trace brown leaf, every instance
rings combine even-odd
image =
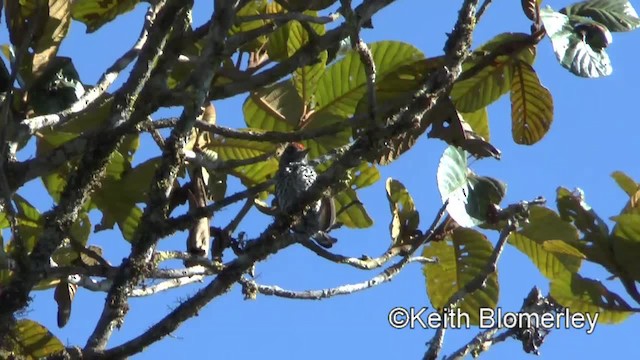
[[[203,217],[197,221],[189,231],[187,239],[187,250],[191,255],[198,256],[208,257],[210,246],[210,229],[209,218]],[[190,189],[188,194],[189,206],[191,210],[199,207],[203,207],[207,205],[207,187],[203,175],[203,168],[197,167],[190,173],[192,178]],[[191,266],[190,262],[185,262],[185,266]]]
[[[537,21],[539,13],[539,4],[537,0],[521,0],[521,5],[524,13],[527,17],[529,19],[533,21]]]
[[[46,67],[50,60],[56,56],[59,46],[66,35],[70,26],[71,18],[70,12],[71,4],[70,0],[49,0],[47,5],[48,7],[46,12],[47,16],[42,24],[43,27],[35,44],[34,43],[33,71],[36,76]]]
[[[63,328],[67,323],[70,317],[71,311],[71,305],[78,287],[76,284],[72,284],[62,281],[56,287],[54,294],[54,298],[58,305],[57,322],[59,328]]]

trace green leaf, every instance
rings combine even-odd
[[[27,253],[32,252],[37,240],[43,232],[43,219],[38,210],[25,199],[18,194],[14,194],[14,202],[16,203],[17,207],[16,219],[18,224],[17,229],[24,248]],[[8,248],[10,253],[14,251],[15,245],[12,240],[9,244]]]
[[[402,107],[420,88],[428,76],[434,71],[444,66],[441,56],[436,58],[422,59],[400,66],[383,77],[376,79],[376,89],[377,107],[375,123],[373,125],[371,118],[359,116],[359,121],[352,128],[353,138],[357,137],[361,130],[382,124],[386,118]],[[431,111],[430,119],[424,119],[420,124],[409,131],[404,131],[396,134],[388,140],[388,146],[384,147],[381,152],[365,159],[370,162],[385,165],[390,163],[402,154],[410,149],[433,122],[432,118],[440,120],[445,117],[439,117],[443,102],[438,102],[435,110]],[[362,96],[355,109],[357,115],[369,114],[369,96]]]
[[[413,199],[403,184],[389,177],[386,182],[386,192],[392,217],[389,227],[392,241],[391,247],[398,247],[403,248],[411,244],[413,238],[418,228],[420,220],[419,214],[415,207]],[[410,250],[410,247],[405,249]]]
[[[264,156],[265,154],[275,152],[276,148],[274,144],[262,142],[256,142],[244,140],[213,138],[211,142],[207,145],[206,149],[215,151],[223,161],[228,161],[245,160],[260,156]],[[239,178],[245,186],[252,186],[263,182],[272,178],[275,174],[278,168],[278,160],[271,156],[269,159],[249,165],[239,166],[230,170],[229,173]]]
[[[629,1],[623,0],[591,0],[573,4],[558,11],[570,17],[575,16],[588,17],[606,26],[610,31],[617,32],[631,31],[640,27],[640,19],[637,13]]]
[[[451,217],[460,225],[464,227],[472,227],[483,223],[488,220],[489,207],[500,203],[506,192],[506,184],[494,178],[477,176],[467,168],[468,153],[460,148],[449,146],[441,157],[437,173],[437,182],[443,203],[448,200],[447,210]]]
[[[554,240],[558,239],[570,242],[578,240],[578,231],[574,226],[562,220],[554,211],[544,207],[538,206],[534,206],[530,208],[529,223],[524,225],[518,233],[520,233],[536,241],[550,240]]]
[[[444,66],[441,56],[436,58],[420,59],[398,67],[384,76],[376,78],[376,96],[378,104],[377,115],[378,120],[383,121],[389,111],[403,106],[406,102],[407,98],[413,95],[423,85],[426,78],[434,71]],[[356,110],[356,114],[367,114],[369,110],[369,96],[363,96],[358,103]]]
[[[365,95],[367,90],[365,68],[356,52],[352,51],[339,61],[330,66],[319,81],[316,93],[316,104],[315,111],[320,112],[327,112],[343,118],[348,118],[354,114],[359,101]],[[424,57],[422,53],[415,47],[406,43],[390,41],[372,43],[370,47],[376,67],[376,76],[381,79],[404,65],[412,63]]]
[[[334,199],[336,207],[336,213],[341,215],[337,215],[337,221],[350,228],[366,228],[373,225],[373,221],[360,201],[355,191],[351,189],[347,189],[334,196]]]
[[[237,17],[261,15],[266,13],[267,0],[254,0],[248,2],[244,7],[239,10],[236,15]],[[229,31],[229,36],[257,29],[265,25],[268,22],[264,20],[254,20],[252,21],[243,21],[238,24],[234,24]],[[258,50],[267,41],[267,37],[263,35],[246,44],[241,47],[242,52],[243,51],[249,52]]]
[[[554,301],[563,306],[569,309],[571,313],[576,313],[591,314],[591,316],[598,316],[598,323],[607,323],[611,324],[618,323],[626,319],[633,314],[632,309],[620,296],[607,289],[601,282],[583,277],[578,274],[572,274],[569,276],[564,276],[555,278],[551,281],[550,288],[550,294]]]
[[[573,193],[564,187],[557,187],[557,197],[556,201],[559,214],[563,220],[572,222],[578,230],[585,234],[593,234],[602,237],[607,237],[609,233],[608,226],[586,202],[584,196],[582,189],[576,189]]]
[[[377,182],[380,178],[380,173],[376,166],[363,161],[358,167],[351,170],[354,178],[351,184],[351,188],[355,190],[370,186]]]
[[[554,212],[546,208],[536,206],[531,208],[529,222],[519,231],[511,234],[508,239],[508,242],[530,258],[533,263],[540,271],[542,275],[550,279],[568,274],[575,273],[579,270],[581,263],[581,259],[575,256],[551,251],[544,248],[548,240],[561,241],[567,244],[571,244],[577,242],[578,238],[578,232],[572,225],[564,221]]]
[[[40,324],[31,320],[24,319],[19,320],[8,336],[14,351],[18,355],[36,359],[45,357],[60,352],[64,350],[64,346],[61,341],[57,338],[46,328]]]
[[[562,240],[547,240],[542,243],[542,248],[547,251],[552,253],[559,254],[564,254],[569,255],[583,259],[586,259],[586,256],[576,248],[568,243]]]
[[[158,156],[149,159],[138,165],[124,174],[120,183],[121,190],[127,193],[129,198],[135,203],[141,203],[146,202],[152,181],[154,180],[155,173],[157,169],[161,164],[162,158]]]
[[[312,10],[320,10],[324,9],[328,7],[338,0],[276,0],[276,2],[280,4],[287,9],[291,11],[300,11],[309,9]]]
[[[112,178],[107,178],[103,180],[102,188],[92,196],[93,203],[99,208],[103,215],[101,222],[96,228],[102,230],[111,228],[117,223],[126,241],[132,241],[143,211],[135,205],[139,194],[134,194],[128,191],[123,191],[122,182]]]
[[[75,241],[84,246],[87,242],[91,231],[91,222],[87,212],[80,212],[76,220],[73,224],[71,229],[71,233],[72,241]]]
[[[280,61],[286,59],[288,54],[288,45],[287,47],[288,40],[290,23],[287,23],[273,31],[269,35],[266,49],[270,59],[274,61]],[[266,13],[269,14],[283,14],[287,12],[281,5],[276,2],[267,4]]]
[[[448,146],[440,160],[437,173],[438,188],[440,192],[443,203],[448,200],[452,201],[452,195],[466,199],[466,194],[461,192],[462,189],[465,193],[468,186],[467,181],[469,171],[467,161],[467,154],[462,150],[453,146]]]
[[[113,99],[109,99],[96,108],[83,112],[66,124],[58,131],[52,132],[44,131],[43,136],[38,138],[36,144],[36,154],[39,156],[44,156],[51,153],[55,149],[76,138],[82,134],[97,128],[107,119]],[[106,170],[107,178],[120,179],[126,171],[131,170],[131,163],[133,156],[139,145],[139,135],[126,135],[123,141],[112,155]],[[54,200],[58,202],[69,177],[75,171],[77,159],[68,159],[70,160],[51,173],[44,175],[41,178],[45,187]]]
[[[246,124],[252,128],[272,131],[287,132],[292,130],[297,127],[302,117],[303,103],[294,86],[290,80],[285,81],[262,88],[257,91],[250,94],[243,106],[243,111]]]
[[[472,175],[469,179],[470,189],[466,211],[469,216],[483,223],[490,220],[490,214],[495,209],[493,205],[499,205],[505,196],[506,195],[507,185],[500,180],[490,177]]]
[[[550,8],[540,10],[541,17],[548,36],[550,37],[553,46],[554,52],[560,64],[574,74],[583,77],[595,78],[610,75],[613,70],[609,57],[603,48],[595,47],[587,41],[591,39],[585,35],[585,27],[580,27],[580,24],[574,23],[565,15],[554,11]],[[611,35],[606,27],[603,27],[597,35],[606,38],[610,43]]]
[[[640,281],[640,261],[638,261],[638,254],[640,254],[640,214],[624,214],[611,218],[617,223],[613,230],[611,240],[614,260],[623,273],[629,276],[636,281]]]
[[[528,64],[521,61],[515,61],[513,68],[513,76],[511,86],[511,95],[512,135],[515,142],[519,144],[531,145],[541,140],[548,131],[553,120],[553,99],[551,94],[548,89],[541,84],[534,69]]]
[[[636,195],[640,189],[640,185],[633,179],[623,172],[619,171],[614,171],[611,175],[614,179],[618,185],[628,196],[632,197]]]
[[[427,293],[433,307],[440,312],[451,296],[466,285],[477,276],[484,273],[486,265],[490,258],[493,251],[493,246],[484,235],[472,229],[456,228],[452,235],[448,235],[443,241],[431,242],[424,246],[423,257],[436,257],[439,261],[434,264],[424,264],[423,271],[426,281]],[[496,308],[499,295],[499,288],[497,271],[488,276],[485,287],[470,294],[466,295],[458,307],[461,311],[469,315],[470,325],[479,325],[479,308]]]
[[[0,231],[0,286],[10,283],[11,271],[6,269],[12,268],[14,264],[15,265],[14,261],[5,250],[4,240]],[[0,214],[1,216],[5,214]]]
[[[511,89],[513,74],[512,64],[518,60],[531,65],[535,58],[535,47],[519,45],[530,38],[528,34],[518,33],[502,33],[479,48],[474,53],[463,65],[463,72],[461,76],[465,77],[465,71],[477,71],[475,67],[480,66],[485,54],[490,53],[501,47],[512,46],[519,50],[507,55],[500,55],[495,58],[490,65],[485,66],[471,77],[455,83],[451,91],[450,95],[457,109],[462,112],[473,112],[483,108],[497,100]]]
[[[612,250],[608,226],[586,202],[582,190],[578,189],[572,192],[560,186],[557,190],[557,207],[562,220],[573,224],[585,236],[579,241],[571,244],[587,257],[587,260],[601,265],[614,274],[618,273],[617,267]]]
[[[337,148],[345,145],[349,142],[351,135],[351,131],[350,127],[345,127],[343,130],[330,135],[314,138],[316,139],[301,141],[309,151],[310,158],[315,158]],[[339,117],[326,111],[314,112],[305,122],[304,125],[305,129],[310,130],[331,126],[346,120]]]
[[[135,233],[140,223],[143,213],[143,211],[138,206],[133,206],[125,216],[117,220],[118,226],[122,233],[124,238],[128,241],[133,241]]]
[[[76,0],[72,2],[71,15],[73,19],[84,23],[87,27],[87,34],[95,31],[105,24],[111,21],[120,15],[130,11],[141,1],[139,0],[111,0],[107,1],[99,0]]]
[[[462,226],[470,227],[477,225],[468,215],[466,209],[467,199],[469,192],[469,188],[468,175],[470,171],[467,164],[467,153],[459,148],[450,145],[445,151],[440,160],[437,172],[437,181],[438,187],[443,203],[448,201],[447,210],[451,217]]]
[[[304,104],[308,104],[311,100],[316,91],[320,79],[323,75],[325,70],[327,58],[327,50],[320,53],[318,61],[314,64],[309,66],[304,66],[296,69],[293,74],[293,82],[296,89]],[[301,48],[309,42],[309,35],[302,25],[297,20],[290,23],[289,34],[287,44],[287,50],[288,56],[292,56]],[[325,31],[324,25],[318,26],[311,26],[316,35],[324,35]],[[317,16],[317,13],[313,12],[311,16]]]

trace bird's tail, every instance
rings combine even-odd
[[[319,231],[311,236],[311,238],[315,241],[321,246],[325,248],[331,248],[337,241],[338,240],[334,238],[325,232],[323,231]]]

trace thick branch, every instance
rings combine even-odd
[[[15,275],[10,285],[0,295],[0,322],[27,304],[29,292],[42,276],[49,263],[50,256],[66,237],[79,212],[89,195],[99,183],[107,166],[110,156],[120,143],[122,138],[106,132],[100,136],[96,136],[85,153],[76,172],[68,180],[58,205],[44,215],[44,230],[29,258],[28,267]],[[111,116],[108,122],[108,128],[116,128],[120,125],[144,120],[148,108],[146,98],[142,91],[160,57],[168,36],[172,18],[158,16],[157,31],[152,32],[128,80],[118,92],[115,97]]]
[[[133,288],[144,276],[149,253],[159,239],[156,229],[167,217],[169,209],[169,196],[179,170],[183,163],[183,148],[196,118],[202,115],[202,107],[207,97],[207,91],[215,73],[220,66],[223,59],[225,47],[224,42],[236,11],[230,2],[216,1],[212,24],[206,39],[202,62],[191,76],[189,81],[195,91],[195,96],[184,107],[181,117],[166,144],[161,166],[157,171],[150,191],[149,200],[134,238],[132,251],[128,259],[123,263],[105,302],[102,314],[85,348],[92,351],[104,349],[114,328],[123,322],[127,309],[127,299]]]
[[[286,222],[277,222],[267,228],[263,234],[247,246],[245,253],[233,261],[209,284],[179,306],[141,335],[117,347],[103,352],[99,351],[94,354],[96,358],[121,358],[132,355],[141,351],[147,346],[163,338],[178,328],[181,323],[194,316],[212,299],[229,291],[234,284],[257,262],[263,260],[268,256],[294,243],[293,236],[280,236],[290,225]]]

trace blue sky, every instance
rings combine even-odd
[[[582,79],[571,74],[557,63],[548,38],[539,45],[535,67],[541,80],[554,96],[554,121],[547,136],[535,146],[518,146],[512,141],[509,97],[505,96],[489,108],[492,143],[504,152],[501,161],[483,160],[471,165],[476,172],[501,179],[509,185],[506,202],[531,199],[539,195],[546,197],[553,209],[556,186],[579,187],[585,191],[587,200],[604,219],[614,215],[625,205],[626,197],[609,176],[615,169],[623,171],[640,181],[640,169],[632,159],[638,152],[640,126],[634,113],[640,75],[636,58],[640,32],[616,33],[608,51],[615,69],[610,77],[601,79]],[[244,301],[237,285],[226,295],[215,300],[173,334],[136,357],[141,359],[166,357],[247,358],[255,356],[316,359],[357,357],[368,358],[420,358],[434,330],[395,330],[387,324],[387,314],[392,307],[430,306],[419,264],[410,264],[391,282],[356,294],[319,301],[288,300],[259,295],[256,301]],[[381,167],[382,181],[359,192],[360,196],[375,223],[372,228],[356,231],[338,230],[335,252],[356,256],[381,254],[389,244],[388,225],[390,216],[384,190],[384,179],[392,177],[403,182],[413,196],[426,228],[440,206],[440,198],[436,185],[436,168],[446,143],[423,137],[411,151],[389,166]],[[399,1],[374,18],[375,29],[363,32],[365,41],[396,40],[413,44],[429,56],[439,55],[457,14],[457,2]],[[141,6],[87,37],[83,24],[73,23],[70,33],[59,54],[72,57],[84,83],[94,84],[106,68],[133,44],[139,32],[146,7]],[[318,289],[363,281],[377,274],[328,263],[300,246],[292,246],[257,266],[257,282],[297,290]],[[640,325],[639,317],[635,316],[620,325],[599,325],[591,336],[583,330],[561,330],[552,332],[540,350],[544,358],[596,358],[627,355],[626,346]],[[54,291],[36,292],[27,316],[47,326],[64,342],[83,346],[101,312],[105,295],[80,289],[74,303],[71,319],[64,329],[56,329]],[[508,246],[499,262],[500,306],[507,311],[516,311],[533,285],[538,285],[545,294],[549,285],[526,256]],[[132,299],[130,313],[121,331],[115,332],[110,345],[116,345],[140,334],[201,285],[194,285],[150,297]],[[529,32],[529,25],[517,1],[497,1],[489,9],[475,32],[474,47],[502,32],[509,31]],[[96,233],[90,242],[103,247],[107,258],[117,264],[127,254],[129,245],[120,238],[119,230]],[[244,127],[241,108],[245,94],[215,104],[220,126]],[[22,187],[19,191],[43,213],[52,205],[39,180]],[[485,359],[524,358],[520,343],[512,340],[496,346],[483,355]],[[467,342],[478,329],[447,331],[443,353],[448,354]],[[584,264],[582,274],[602,281],[613,291],[624,295],[622,287],[598,267]],[[271,219],[253,211],[240,228],[252,236],[257,235]],[[134,162],[139,163],[156,154],[157,148],[148,137],[144,137]],[[211,2],[198,0],[193,20],[199,25],[211,12]],[[160,249],[183,249],[185,234],[160,242]],[[236,205],[216,215],[215,224],[225,224],[235,213]],[[545,2],[557,10],[571,2]],[[174,109],[161,112],[158,117],[178,114]],[[1,30],[0,42],[7,43],[6,30]],[[99,213],[92,213],[92,223],[99,222]],[[229,191],[238,190],[238,182],[233,181]]]

